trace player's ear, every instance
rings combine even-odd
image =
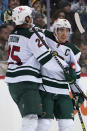
[[[28,15],[25,19],[26,23],[32,23],[32,20]]]
[[[57,33],[55,32],[53,32],[55,37],[56,35],[57,37]]]

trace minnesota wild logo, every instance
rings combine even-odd
[[[59,52],[54,51],[52,52],[53,56],[57,56],[63,60],[65,59],[57,53]]]
[[[58,56],[58,52],[54,51],[51,53],[56,56]]]

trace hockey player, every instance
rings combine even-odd
[[[8,84],[9,90],[11,95],[13,99],[16,103],[18,107],[23,118],[22,121],[22,127],[21,131],[35,131],[35,129],[37,125],[37,115],[41,114],[42,112],[41,101],[38,90],[39,87],[42,82],[40,75],[40,65],[36,58],[38,58],[38,56],[42,54],[38,53],[37,52],[37,51],[39,48],[36,41],[35,40],[37,39],[36,35],[32,32],[30,24],[32,23],[32,8],[25,6],[19,6],[14,9],[12,13],[12,18],[16,25],[15,29],[14,30],[9,37],[8,43],[9,47],[9,54],[8,63],[8,67],[5,80]],[[36,44],[35,48],[32,47]],[[35,58],[34,56],[35,54]],[[36,102],[36,106],[35,104]],[[45,50],[44,51],[45,53]],[[43,54],[43,51],[42,52]]]
[[[31,8],[27,6],[21,6],[14,8],[12,14],[12,18],[16,25],[15,29],[13,31],[10,35],[8,40],[9,50],[8,67],[5,80],[7,82],[9,89],[11,95],[13,99],[17,105],[21,114],[22,118],[22,127],[21,131],[35,131],[35,130],[37,126],[37,122],[38,116],[36,115],[41,115],[42,113],[42,106],[40,97],[39,92],[39,88],[42,82],[42,80],[40,70],[41,66],[47,70],[47,71],[51,70],[50,64],[51,62],[52,66],[56,65],[52,56],[50,53],[42,43],[38,37],[33,31],[31,27],[33,19],[32,18],[32,8]],[[37,30],[39,33],[43,38],[45,41],[45,37],[44,34]],[[57,70],[55,67],[52,73],[54,74],[57,74]],[[67,65],[65,64],[64,64],[65,66]]]
[[[57,66],[53,67],[50,65],[52,69],[49,72],[49,76],[47,73],[43,68],[42,70],[42,74],[44,74],[43,81],[43,87],[40,87],[40,93],[42,97],[43,113],[43,115],[39,117],[38,124],[36,131],[48,131],[51,121],[54,117],[55,115],[55,117],[58,122],[59,131],[71,131],[73,127],[73,121],[74,117],[73,112],[73,106],[72,101],[69,96],[69,91],[67,83],[64,82],[65,80],[63,76],[62,69],[57,70],[58,72],[59,75],[55,77],[55,74],[53,78],[52,71],[55,67],[57,69]],[[80,51],[74,46],[69,44],[68,39],[71,30],[71,26],[68,20],[64,19],[59,19],[54,23],[53,30],[55,32],[51,32],[47,30],[44,31],[46,38],[47,43],[48,45],[54,53],[58,55],[58,60],[59,58],[59,57],[74,69],[76,73],[77,77],[76,83],[81,87],[80,83],[79,82],[80,72],[80,68],[77,62],[77,57],[78,59],[80,55]],[[75,87],[73,83],[70,84],[72,85],[70,85],[72,89],[79,98],[80,94],[76,87]],[[80,98],[79,101],[78,101],[75,103],[73,103],[77,105],[74,105],[76,109],[80,107],[79,103],[83,101],[83,98]],[[71,73],[73,76],[73,71]]]

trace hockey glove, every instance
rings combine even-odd
[[[76,74],[75,70],[71,67],[71,65],[68,67],[66,67],[64,73],[66,80],[69,84],[73,84],[76,80],[77,77]]]
[[[74,110],[78,110],[80,106],[81,106],[84,101],[84,99],[81,95],[80,93],[73,93],[73,96],[72,101]]]

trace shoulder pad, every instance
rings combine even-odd
[[[72,50],[75,55],[79,53],[80,53],[80,49],[75,45],[71,43],[65,43],[67,44],[63,44],[68,47]]]

